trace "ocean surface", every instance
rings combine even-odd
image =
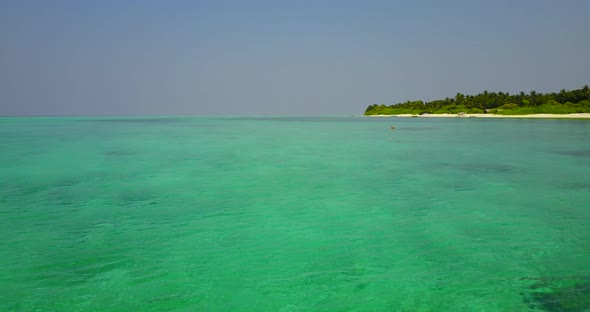
[[[288,118],[190,117],[83,117],[75,118],[0,118],[0,311],[512,311],[589,311],[590,301],[590,120],[534,120],[447,118],[292,117]]]

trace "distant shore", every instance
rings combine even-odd
[[[578,113],[574,114],[539,114],[517,115],[509,115],[487,114],[427,114],[417,115],[409,114],[387,115],[366,115],[366,117],[409,117],[432,118],[498,118],[524,118],[547,119],[590,119],[590,113]]]

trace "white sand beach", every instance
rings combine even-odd
[[[518,115],[507,115],[485,114],[433,114],[415,115],[409,114],[387,115],[371,115],[367,117],[408,117],[431,118],[496,118],[521,118],[554,119],[590,119],[590,113],[577,113],[575,114],[540,114]]]

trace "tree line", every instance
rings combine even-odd
[[[408,101],[391,105],[375,104],[368,106],[365,111],[365,115],[423,114],[428,113],[440,114],[445,113],[457,114],[462,112],[467,113],[521,114],[532,114],[545,113],[558,114],[581,113],[590,113],[590,88],[586,84],[583,88],[550,93],[541,93],[534,91],[527,93],[510,94],[506,92],[491,92],[485,91],[476,95],[466,95],[458,93],[453,97],[426,102],[422,101]]]

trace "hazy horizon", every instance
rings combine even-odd
[[[295,3],[271,1],[215,1],[180,1],[160,2],[104,1],[99,3],[22,1],[2,1],[0,9],[0,116],[95,116],[130,115],[211,116],[360,115],[368,105],[451,97],[457,93],[472,94],[486,90],[516,93],[522,91],[550,92],[578,88],[590,83],[590,42],[584,39],[590,2],[564,1],[537,1],[474,3],[469,1],[431,2],[369,1],[303,1]]]

